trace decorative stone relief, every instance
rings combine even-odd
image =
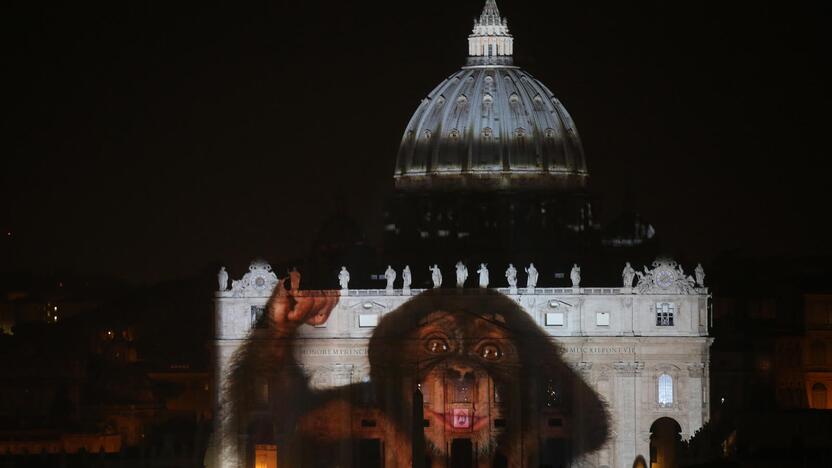
[[[642,371],[644,367],[644,363],[636,361],[634,362],[630,362],[618,361],[620,362],[613,363],[613,367],[617,373],[622,375],[633,376],[637,374]]]
[[[263,260],[253,260],[249,267],[249,271],[239,280],[232,281],[232,293],[233,297],[261,297],[268,296],[277,284],[278,279],[271,266]]]
[[[636,289],[639,294],[691,294],[695,293],[695,283],[692,277],[685,275],[683,268],[671,259],[664,258],[655,260],[652,264],[653,268],[651,270],[644,266],[644,271],[635,273],[638,277],[638,281]]]
[[[702,378],[704,375],[705,364],[700,362],[701,363],[692,363],[687,366],[689,377],[694,378]]]

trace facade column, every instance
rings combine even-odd
[[[616,466],[630,466],[637,455],[639,431],[638,408],[640,401],[639,382],[640,373],[644,366],[642,362],[635,361],[631,362],[620,361],[612,365],[616,372],[615,382],[617,410],[617,418],[612,424],[617,434],[615,460]]]

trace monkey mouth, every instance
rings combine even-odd
[[[447,431],[458,432],[474,432],[479,431],[488,425],[488,418],[483,416],[475,416],[473,410],[465,409],[453,409],[447,412],[442,413],[431,410],[427,410]]]

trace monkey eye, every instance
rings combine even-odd
[[[445,353],[450,349],[447,341],[442,338],[438,337],[432,337],[427,340],[425,345],[428,351],[432,353],[439,354]]]
[[[487,343],[481,347],[479,353],[482,358],[488,360],[495,361],[501,358],[502,353],[499,347],[495,344],[491,343]]]

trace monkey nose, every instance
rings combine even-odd
[[[474,373],[471,367],[459,364],[452,364],[448,366],[447,371],[448,378],[455,380],[474,380]]]

